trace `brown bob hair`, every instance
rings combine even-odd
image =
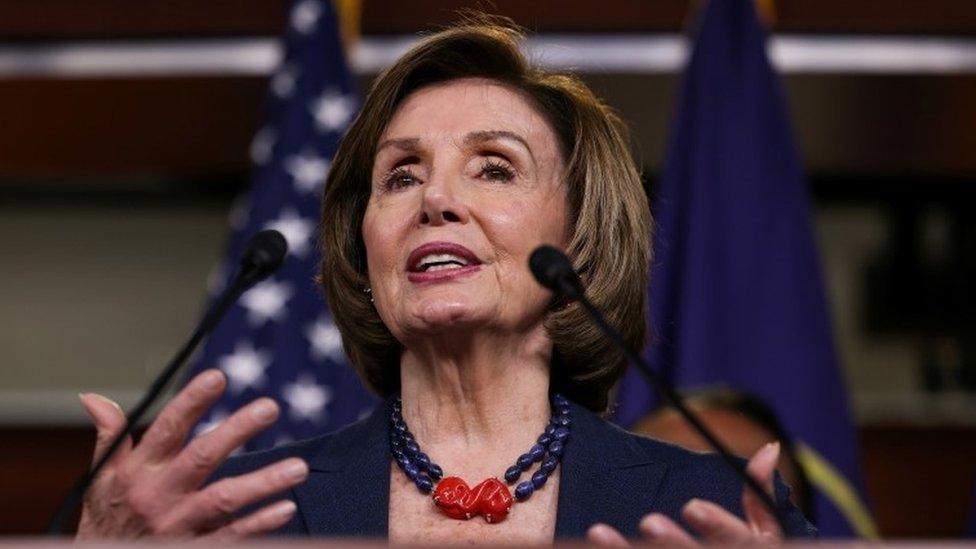
[[[367,294],[366,252],[362,236],[362,221],[371,190],[370,180],[376,148],[387,123],[405,98],[424,86],[469,77],[493,79],[521,92],[548,121],[557,135],[566,168],[563,176],[569,203],[571,238],[567,252],[586,287],[588,296],[633,347],[642,349],[645,338],[645,293],[650,255],[651,221],[647,198],[630,153],[626,127],[577,77],[546,72],[530,66],[519,50],[523,35],[509,20],[478,17],[425,38],[378,77],[366,97],[362,109],[340,144],[326,184],[321,230],[322,256],[320,279],[349,358],[368,387],[383,397],[399,391],[401,345],[384,325]],[[625,370],[625,359],[588,320],[578,304],[554,306],[545,325],[554,345],[550,388],[599,413],[607,408],[609,391]]]

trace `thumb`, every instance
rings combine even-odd
[[[123,431],[126,425],[126,418],[121,408],[118,404],[104,396],[94,393],[84,393],[79,395],[79,399],[93,423],[97,431],[95,448],[92,461],[94,465],[103,456],[116,436]],[[132,449],[132,438],[128,435],[116,452],[113,461],[127,455]]]
[[[744,511],[750,528],[755,534],[763,534],[778,537],[783,536],[777,519],[763,503],[759,496],[748,486],[744,486],[742,499]],[[775,500],[774,481],[774,474],[778,461],[780,450],[780,442],[774,442],[766,445],[758,451],[749,461],[746,469],[748,473],[754,477],[768,494]]]

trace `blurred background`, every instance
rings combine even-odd
[[[287,0],[139,0],[3,0],[0,4],[0,254],[5,268],[0,269],[0,349],[4,353],[0,389],[0,497],[7,502],[0,535],[40,532],[68,484],[88,463],[93,434],[78,402],[78,391],[99,391],[130,407],[189,332],[201,311],[231,230],[227,219],[235,198],[249,181],[253,137],[260,126],[270,78],[281,77],[281,35],[293,21]],[[976,8],[970,0],[782,2],[759,3],[773,34],[768,53],[783,82],[796,139],[815,208],[815,225],[839,358],[860,446],[864,493],[884,537],[955,537],[964,535],[976,481],[976,41]],[[534,32],[527,44],[531,56],[545,67],[576,70],[630,124],[639,160],[652,190],[661,169],[687,48],[683,33],[699,6],[690,0],[498,1],[474,6],[511,17]],[[349,65],[361,90],[422,31],[448,25],[468,3],[457,0],[340,2]]]

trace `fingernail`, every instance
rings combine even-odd
[[[707,512],[699,500],[693,498],[686,506],[686,510],[690,518],[698,522],[703,522],[707,520]]]
[[[284,474],[290,481],[300,481],[306,479],[308,472],[308,468],[305,462],[301,460],[298,460],[287,463],[284,469]]]
[[[665,534],[665,530],[664,526],[657,517],[653,516],[649,516],[644,519],[644,529],[648,531],[652,536],[659,537]]]
[[[216,389],[221,383],[223,379],[223,374],[218,370],[211,369],[200,375],[200,382],[205,389]]]
[[[601,524],[597,524],[592,527],[589,532],[590,536],[600,543],[607,543],[611,540],[610,534],[608,529],[605,525]]]
[[[276,504],[271,508],[270,513],[277,516],[285,516],[293,514],[297,508],[295,503],[289,500],[285,500]]]
[[[86,393],[87,397],[91,397],[96,398],[100,400],[109,404],[115,408],[121,413],[125,414],[124,413],[120,405],[114,401],[100,394],[96,393]]]
[[[271,399],[262,399],[256,402],[251,412],[252,417],[261,423],[269,423],[274,420],[277,414],[277,406]]]

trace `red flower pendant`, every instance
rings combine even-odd
[[[490,478],[476,485],[472,490],[465,481],[457,477],[448,477],[441,480],[437,485],[433,493],[433,500],[443,513],[452,518],[466,520],[480,514],[484,515],[485,520],[489,523],[495,523],[504,521],[513,503],[513,498],[506,485],[496,478]]]

